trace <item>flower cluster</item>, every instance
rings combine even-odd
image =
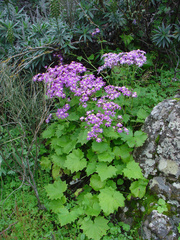
[[[87,75],[84,75],[79,83],[79,87],[77,87],[75,94],[75,96],[80,96],[80,103],[83,103],[83,106],[86,107],[86,103],[94,93],[95,93],[102,88],[105,84],[105,83],[101,77],[96,78],[93,74],[88,74],[90,75],[85,74]]]
[[[83,107],[87,107],[87,102],[92,99],[94,103],[98,109],[97,111],[93,110],[87,112],[85,117],[81,117],[80,120],[86,122],[89,129],[87,140],[94,139],[98,142],[102,141],[103,135],[102,135],[104,127],[112,127],[116,132],[120,133],[124,131],[128,133],[128,129],[127,129],[121,124],[122,115],[116,116],[117,112],[122,108],[117,104],[112,101],[117,98],[122,94],[125,96],[137,97],[137,93],[132,93],[128,88],[111,85],[105,86],[106,84],[101,77],[96,77],[92,74],[85,73],[86,69],[81,63],[73,62],[69,64],[56,66],[53,68],[48,68],[46,73],[39,74],[34,77],[34,81],[44,81],[47,87],[47,94],[49,98],[57,98],[55,97],[66,99],[67,102],[63,107],[58,109],[56,113],[57,118],[63,119],[69,116],[68,111],[70,109],[71,95],[72,92],[74,96],[79,96],[79,102]],[[98,97],[94,94],[98,91],[103,88],[105,93],[100,97]],[[46,123],[48,123],[52,117],[51,113],[46,120]]]
[[[97,28],[90,34],[93,36],[99,33],[100,33],[100,29],[98,28]]]
[[[56,113],[56,115],[59,119],[63,119],[69,116],[70,115],[66,112],[70,109],[70,105],[69,104],[65,104],[63,108],[59,108]]]
[[[99,136],[103,131],[102,125],[103,127],[104,125],[108,127],[111,126],[112,118],[110,117],[111,115],[111,111],[107,111],[104,114],[99,111],[99,112],[95,114],[94,111],[94,110],[90,111],[89,111],[85,114],[88,116],[84,117],[81,117],[80,120],[83,121],[83,120],[87,122],[87,125],[91,125],[90,130],[87,135],[87,140],[96,139],[97,142],[101,142],[102,140]]]
[[[130,91],[125,86],[121,87],[110,85],[104,87],[104,88],[106,95],[103,96],[95,100],[97,101],[96,106],[102,110],[97,112],[99,113],[95,113],[94,110],[86,112],[87,117],[81,117],[80,120],[82,121],[86,121],[90,128],[87,138],[88,140],[95,139],[96,139],[97,142],[101,142],[102,140],[103,126],[107,127],[111,127],[112,126],[114,130],[120,133],[124,130],[128,135],[128,129],[123,126],[121,122],[122,117],[120,114],[117,118],[116,117],[116,110],[120,110],[121,108],[119,105],[111,101],[117,98],[121,95],[121,93],[126,96],[128,96],[137,97],[137,96],[136,92],[133,93]],[[112,118],[116,118],[116,124],[115,126]]]
[[[103,70],[107,68],[113,68],[114,66],[126,64],[129,65],[135,65],[139,67],[141,67],[146,61],[146,55],[145,57],[146,52],[141,50],[132,50],[134,51],[127,52],[123,52],[118,54],[114,53],[107,53],[102,56],[104,59],[104,65],[98,68],[98,73]]]
[[[125,96],[137,97],[137,93],[136,92],[132,92],[127,88],[125,86],[121,87],[112,85],[107,85],[109,86],[104,87],[104,89],[106,93],[106,95],[102,97],[107,98],[113,100],[117,98],[121,95],[121,93]]]
[[[123,126],[121,122],[116,122],[116,126],[112,126],[113,124],[113,116],[114,118],[116,113],[115,111],[116,109],[120,109],[120,107],[119,105],[112,102],[105,102],[107,103],[102,103],[102,107],[105,111],[103,113],[100,111],[97,112],[99,113],[94,113],[94,110],[90,111],[87,111],[86,115],[88,116],[84,117],[81,117],[80,120],[82,121],[86,121],[87,125],[89,125],[89,130],[87,136],[87,140],[95,139],[97,142],[101,142],[102,140],[103,127],[111,127],[111,125],[116,132],[120,133],[124,130],[128,135],[128,129],[124,127]],[[122,119],[122,116],[117,116],[119,117],[115,120],[119,120]]]
[[[36,75],[34,78],[34,81],[44,81],[47,85],[47,93],[48,97],[52,98],[57,97],[62,98],[66,98],[66,95],[64,91],[65,88],[69,88],[72,93],[76,96],[80,96],[80,103],[82,103],[84,107],[86,107],[86,103],[89,99],[94,93],[102,88],[105,84],[105,83],[101,77],[96,78],[93,74],[86,74],[83,76],[80,75],[85,72],[86,68],[80,63],[74,62],[69,63],[71,64],[56,66],[53,68],[49,68],[46,73]]]

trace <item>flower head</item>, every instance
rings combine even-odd
[[[100,30],[101,29],[97,28],[90,34],[93,36],[98,34],[99,32],[100,34]]]
[[[115,66],[126,64],[129,65],[133,65],[133,64],[139,67],[141,67],[146,61],[146,55],[145,57],[146,52],[138,49],[139,50],[135,50],[128,52],[123,52],[118,54],[114,53],[107,53],[102,56],[104,59],[104,65],[98,68],[98,73],[103,70],[107,68],[111,68],[111,69]]]

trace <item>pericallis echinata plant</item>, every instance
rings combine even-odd
[[[115,85],[117,85],[122,84],[120,83],[127,84],[133,86],[135,85],[135,74],[138,68],[142,66],[146,61],[146,55],[145,57],[146,52],[138,49],[139,50],[134,50],[129,52],[113,53],[106,53],[102,56],[104,59],[104,65],[98,68],[98,73],[99,73],[105,70],[103,69],[111,69],[111,76],[110,78]]]
[[[122,110],[118,102],[122,95],[128,98],[133,98],[137,97],[136,92],[132,92],[124,86],[106,85],[106,82],[101,77],[97,77],[88,71],[81,63],[73,62],[65,65],[61,63],[53,68],[48,68],[46,73],[36,75],[33,81],[43,81],[46,85],[48,98],[56,98],[55,105],[58,108],[55,113],[51,113],[47,119],[48,127],[43,133],[47,146],[46,153],[41,160],[41,166],[46,170],[52,172],[53,182],[44,187],[50,200],[49,206],[50,210],[57,214],[57,219],[61,226],[74,222],[80,227],[88,238],[97,240],[102,238],[106,233],[109,228],[108,223],[110,219],[109,215],[116,214],[117,210],[125,206],[125,201],[133,198],[142,198],[145,194],[148,181],[144,178],[139,164],[135,162],[132,155],[133,147],[141,146],[147,137],[142,131],[133,131],[123,126],[123,119]]]

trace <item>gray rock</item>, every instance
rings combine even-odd
[[[180,221],[180,100],[179,102],[180,95],[177,95],[173,98],[162,102],[155,106],[150,115],[146,119],[142,130],[147,133],[148,137],[146,141],[142,147],[136,148],[133,154],[134,158],[141,166],[144,176],[150,179],[149,184],[149,188],[152,193],[165,200],[171,207],[169,213],[158,213],[158,211],[154,210],[147,216],[145,218],[142,224],[142,237],[146,240],[158,240],[162,239],[167,240],[177,240],[179,236],[177,229]]]
[[[177,230],[173,223],[173,222],[170,218],[163,214],[159,213],[155,210],[152,211],[152,212],[144,222],[142,227],[143,233],[143,239],[150,240],[161,240],[159,239],[168,240],[176,240],[178,239]]]
[[[148,134],[148,138],[142,147],[135,149],[134,154],[135,159],[140,165],[146,178],[150,178],[155,177],[151,181],[150,188],[155,189],[158,194],[157,188],[159,189],[159,193],[163,192],[168,200],[175,200],[180,201],[180,102],[175,99],[168,99],[170,100],[165,100],[157,105],[152,111],[150,115],[146,119],[145,123],[142,130]]]

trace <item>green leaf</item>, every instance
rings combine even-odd
[[[82,56],[78,56],[77,59],[79,61],[80,61],[84,58]]]
[[[140,119],[147,119],[145,118],[149,115],[144,109],[140,108],[142,109],[139,109],[137,113],[137,117]]]
[[[135,146],[135,141],[133,137],[133,133],[132,130],[129,130],[129,134],[123,133],[120,134],[121,138],[124,142],[127,142],[128,146],[131,148]]]
[[[93,216],[98,216],[100,214],[101,210],[101,208],[99,204],[99,200],[97,196],[95,195],[90,194],[92,193],[88,193],[84,195],[84,198],[82,202],[82,206],[86,215]]]
[[[63,155],[59,156],[54,154],[54,155],[51,156],[51,157],[53,164],[59,167],[63,168],[66,158],[66,155]]]
[[[139,168],[139,163],[136,163],[135,161],[132,161],[128,162],[125,169],[123,170],[124,176],[130,179],[138,179],[143,178],[143,175],[140,166]]]
[[[88,142],[87,137],[88,129],[83,130],[85,129],[81,130],[81,132],[79,134],[78,138],[78,142],[82,144],[80,145],[82,145]]]
[[[106,234],[106,232],[109,228],[107,224],[109,222],[103,217],[99,216],[95,218],[93,222],[89,217],[83,219],[83,221],[81,223],[81,228],[86,236],[90,239],[96,240],[100,240],[104,234],[105,236]]]
[[[92,144],[92,150],[97,153],[102,153],[108,151],[106,150],[111,150],[109,145],[108,144],[108,143],[103,142],[99,142],[99,143],[94,141]]]
[[[94,151],[93,153],[92,148],[88,149],[88,151],[87,158],[91,161],[95,161],[95,163],[98,159],[96,154],[94,154]]]
[[[61,168],[56,165],[53,165],[52,170],[52,175],[53,179],[55,179],[60,176],[60,172]]]
[[[61,147],[61,140],[58,138],[54,137],[53,139],[52,137],[50,144],[51,142],[51,147],[54,149]]]
[[[69,143],[70,139],[67,135],[65,135],[61,137],[56,139],[56,144],[62,148],[63,148]]]
[[[71,113],[70,113],[67,119],[71,121],[75,121],[79,120],[79,115],[77,113],[73,112]]]
[[[55,153],[58,155],[62,155],[63,153],[62,148],[57,146],[55,148]]]
[[[101,189],[105,187],[106,183],[105,181],[101,181],[101,180],[98,174],[94,174],[93,176],[92,174],[90,181],[90,185],[95,191],[99,191]]]
[[[61,199],[53,200],[50,201],[49,206],[51,210],[55,213],[58,213],[59,211],[63,206],[63,205],[66,201],[66,199],[64,195]]]
[[[125,164],[120,162],[118,165],[117,161],[114,162],[116,163],[114,163],[117,170],[116,175],[122,175],[123,173],[123,171],[126,166]]]
[[[66,167],[70,170],[71,170],[72,173],[75,172],[79,171],[85,168],[87,164],[87,162],[85,158],[83,158],[84,156],[83,152],[79,149],[75,149],[77,150],[73,150],[73,152],[68,155],[67,158],[67,159],[64,165]]]
[[[101,208],[107,216],[108,215],[115,212],[114,211],[118,210],[119,207],[123,207],[124,205],[125,198],[124,198],[123,194],[122,194],[111,187],[107,187],[105,188],[100,190],[100,194],[98,196]]]
[[[95,171],[96,173],[96,169],[97,163],[96,161],[88,161],[88,166],[87,164],[86,170],[87,176],[88,176],[94,173]]]
[[[134,138],[136,143],[135,146],[137,147],[142,146],[145,141],[147,138],[147,134],[141,131],[136,131],[134,134]]]
[[[112,152],[108,151],[98,154],[98,160],[101,162],[111,162],[114,158],[114,154]]]
[[[105,128],[103,131],[103,135],[106,137],[110,138],[115,139],[119,138],[119,134],[116,132],[115,131],[112,127],[107,127],[109,128]]]
[[[44,138],[50,138],[54,136],[55,134],[57,123],[54,123],[50,125],[50,127],[49,125],[47,129],[43,131],[42,136]]]
[[[140,179],[132,183],[131,184],[130,188],[129,188],[131,192],[134,197],[143,198],[146,192],[146,187],[148,183],[148,180],[146,179]]]
[[[59,221],[62,227],[63,226],[67,224],[75,221],[79,216],[81,213],[79,208],[79,212],[77,209],[75,209],[69,212],[67,208],[64,207],[64,208],[59,209],[59,211],[57,215]]]
[[[130,158],[131,154],[130,153],[134,150],[131,148],[129,148],[127,144],[124,144],[118,147],[117,146],[113,148],[113,153],[114,153],[116,157],[122,157],[120,158],[124,161],[122,162],[127,162]]]
[[[123,185],[124,181],[123,179],[118,179],[117,181],[117,185]]]
[[[58,155],[61,155],[63,153],[68,153],[74,149],[76,145],[77,141],[76,140],[72,140],[66,135],[64,136],[63,136],[59,138],[54,138],[51,140],[51,144],[53,148],[54,148]]]
[[[120,221],[119,226],[123,227],[121,228],[126,232],[130,231],[131,228],[130,225],[127,224],[123,222],[121,222]]]
[[[65,125],[62,125],[58,124],[56,132],[56,136],[58,137],[62,136],[64,131],[63,131],[65,127],[63,126]]]
[[[91,54],[88,58],[88,60],[94,60],[94,54]]]
[[[69,154],[68,153],[70,152],[75,148],[77,141],[75,140],[72,141],[72,140],[68,142],[67,142],[63,149],[62,148],[63,153]]]
[[[121,133],[121,137],[123,141],[124,140],[126,143],[127,141],[128,146],[131,148],[135,146],[137,147],[142,146],[145,141],[147,138],[147,134],[141,131],[137,131],[134,133],[134,137],[133,134],[132,129],[131,131],[130,129],[129,134]]]
[[[67,184],[60,179],[56,181],[52,184],[48,184],[45,188],[46,191],[48,196],[51,200],[57,199],[61,199],[63,196],[63,192],[65,192],[67,188]]]
[[[123,123],[127,123],[129,121],[130,117],[130,115],[126,114],[124,114],[123,117]]]
[[[48,157],[42,157],[40,163],[40,164],[42,168],[43,169],[47,171],[49,171],[51,168],[51,164],[52,164]]]
[[[101,181],[103,181],[116,175],[117,170],[116,167],[112,166],[109,166],[105,163],[98,163],[96,168],[96,172],[97,172],[101,179]]]

